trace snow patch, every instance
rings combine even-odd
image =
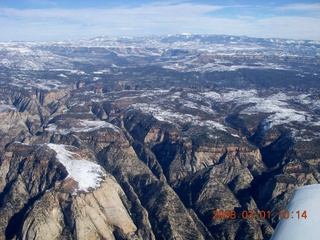
[[[235,101],[241,104],[248,103],[254,103],[258,101],[258,98],[256,97],[257,93],[257,90],[253,90],[234,90],[224,93],[219,94],[219,93],[213,91],[207,92],[202,93],[203,96],[212,100],[223,103],[233,101]]]
[[[257,90],[234,90],[219,94],[215,92],[208,92],[202,93],[203,96],[209,98],[209,99],[219,103],[226,103],[233,102],[237,104],[238,106],[250,103],[254,105],[245,109],[240,112],[242,114],[251,115],[261,113],[269,113],[270,115],[265,121],[265,130],[269,129],[276,125],[294,122],[304,122],[308,121],[309,114],[306,112],[301,110],[297,110],[289,107],[289,105],[286,101],[294,99],[294,97],[290,97],[283,93],[279,93],[266,97],[259,97]],[[298,99],[301,99],[306,102],[306,96],[302,96]]]
[[[59,77],[68,78],[67,76],[63,74],[60,74],[58,75]]]
[[[91,189],[95,189],[100,187],[101,183],[106,175],[102,167],[99,165],[84,159],[82,159],[80,155],[66,149],[72,146],[54,144],[48,144],[46,145],[56,152],[56,159],[60,162],[65,166],[68,173],[68,178],[71,178],[77,182],[78,184],[77,188],[75,189],[73,193],[76,194],[80,191],[84,191],[87,192]]]
[[[16,108],[14,106],[6,104],[4,104],[0,102],[0,112],[13,111],[11,110],[16,111]]]
[[[242,111],[241,113],[250,115],[252,114],[256,114],[260,112],[272,114],[265,120],[268,126],[266,130],[274,126],[292,122],[303,122],[307,121],[308,113],[300,110],[296,110],[288,107],[288,104],[284,101],[291,99],[282,93],[272,95],[266,98],[258,98],[252,97],[251,100],[252,103],[255,103],[255,106],[250,107]]]
[[[209,128],[213,128],[217,130],[223,131],[227,131],[225,126],[217,122],[210,120],[204,120],[197,116],[189,114],[185,114],[169,109],[165,109],[155,104],[137,103],[130,106],[134,107],[133,108],[141,111],[146,114],[150,114],[156,119],[159,121],[163,122],[167,122],[172,124],[176,124],[177,122],[184,123],[190,123],[193,125],[200,126],[204,126]]]
[[[59,134],[66,135],[70,133],[79,132],[90,132],[105,128],[110,128],[119,133],[120,129],[114,125],[110,123],[103,121],[78,120],[80,121],[74,123],[72,128],[64,128],[58,127],[59,123],[63,125],[64,121],[59,120],[61,121],[59,122],[58,120],[58,125],[56,124],[49,124],[47,128],[45,130],[50,132],[54,132]]]

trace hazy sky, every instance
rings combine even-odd
[[[281,0],[268,2],[260,0],[251,1],[247,0],[220,0],[214,1],[204,0],[194,1],[196,0],[182,1],[177,0],[161,1],[142,0],[136,1],[112,0],[0,0],[0,41],[59,40],[69,39],[90,38],[100,36],[135,36],[160,35],[178,33],[221,34],[234,35],[245,35],[255,37],[272,37],[320,40],[320,0],[301,0],[297,1]]]

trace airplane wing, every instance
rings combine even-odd
[[[287,209],[283,210],[279,212],[281,219],[276,228],[271,240],[300,240],[304,239],[313,240],[320,240],[320,184],[316,184],[314,185],[307,185],[296,189],[290,199]]]

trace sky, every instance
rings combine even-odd
[[[163,1],[141,0],[134,1],[116,0],[0,0],[0,41],[51,41],[90,38],[101,36],[120,37],[129,37],[186,33],[205,34],[220,34],[256,37],[300,39],[320,40],[320,0],[280,0],[269,1],[257,0],[253,1],[245,0],[219,0],[215,1],[203,0],[167,0]]]

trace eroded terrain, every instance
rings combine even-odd
[[[297,41],[278,39],[254,39],[242,37],[181,35],[163,37],[110,39],[106,38],[54,43],[0,43],[0,120],[0,239],[239,239],[269,239],[278,221],[278,211],[284,209],[294,189],[299,186],[320,182],[320,118],[319,43],[315,41]],[[213,209],[242,211],[251,210],[258,215],[260,211],[271,211],[269,219],[213,219]]]

